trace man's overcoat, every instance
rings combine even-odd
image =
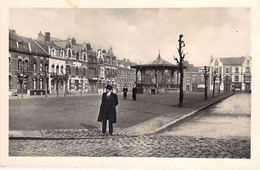
[[[104,120],[108,120],[112,123],[116,123],[116,107],[118,104],[118,99],[117,95],[112,92],[111,93],[109,97],[107,97],[107,92],[104,92],[102,96],[102,100],[98,117],[97,121],[102,122]]]

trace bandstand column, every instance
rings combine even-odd
[[[137,86],[137,82],[138,78],[137,76],[138,72],[138,69],[136,69],[136,84]]]
[[[174,72],[175,71],[171,70],[171,89],[172,87],[173,83],[172,85],[172,80]]]

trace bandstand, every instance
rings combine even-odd
[[[153,94],[158,93],[169,93],[180,90],[179,89],[179,76],[178,69],[179,69],[178,65],[175,65],[161,58],[160,54],[159,52],[157,59],[146,64],[135,65],[130,67],[137,69],[136,70],[136,79],[137,93],[149,93]]]

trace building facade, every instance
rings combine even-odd
[[[124,86],[126,86],[128,89],[128,91],[131,91],[136,80],[135,76],[136,70],[130,67],[137,64],[129,61],[131,60],[127,59],[119,60],[118,58],[118,64],[117,79],[117,83],[118,91],[121,92],[122,92]]]
[[[112,85],[113,89],[114,89],[117,91],[118,91],[117,82],[117,73],[118,67],[117,58],[113,53],[111,46],[107,52],[105,49],[98,49],[97,52],[97,56],[99,64],[98,65],[98,92],[101,93],[105,90],[106,85],[108,84]]]
[[[195,67],[191,64],[188,64],[187,68],[184,73],[184,88],[183,86],[184,91],[191,92],[199,92],[204,91],[205,85],[204,71],[204,67]]]
[[[251,71],[252,59],[249,55],[245,57],[241,57],[223,58],[217,58],[211,57],[210,64],[210,89],[213,90],[214,78],[215,76],[215,88],[220,88],[220,90],[225,91],[229,91],[230,89],[240,91],[251,91]]]
[[[36,41],[30,38],[23,37],[17,34],[14,30],[10,30],[9,33],[9,91],[16,91],[20,94],[35,95],[42,95],[48,92],[48,74],[44,71],[49,64],[49,54],[45,50],[41,48]]]

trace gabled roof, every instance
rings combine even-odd
[[[43,56],[49,56],[48,52],[46,51],[34,40],[32,38],[22,37],[24,39],[30,43],[31,49],[31,53],[36,55]]]
[[[224,65],[241,65],[245,59],[245,57],[232,57],[228,58],[219,58],[219,59],[223,64]]]

